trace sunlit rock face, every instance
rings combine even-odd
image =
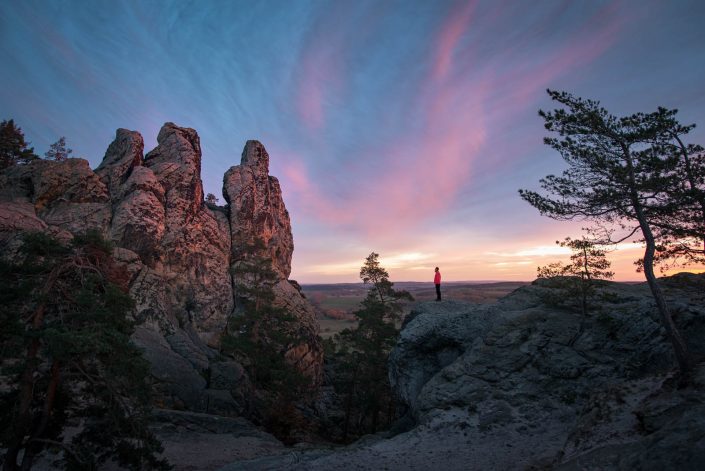
[[[257,238],[264,240],[268,248],[260,255],[271,258],[280,280],[275,288],[278,304],[287,307],[300,321],[305,342],[291,349],[287,357],[316,382],[320,379],[322,349],[317,338],[318,326],[311,306],[288,280],[293,244],[290,222],[277,180],[267,174],[269,158],[262,144],[248,140],[240,165],[229,170],[225,177],[224,192],[231,209],[204,205],[200,173],[202,156],[199,137],[195,130],[166,123],[159,132],[157,147],[143,157],[143,138],[138,132],[119,128],[101,163],[94,172],[84,159],[69,159],[63,162],[40,160],[27,165],[11,167],[0,173],[0,243],[7,254],[18,246],[22,232],[38,230],[54,234],[65,240],[90,229],[96,229],[115,243],[115,258],[124,264],[131,275],[130,292],[136,303],[137,330],[134,339],[143,349],[152,366],[162,406],[233,415],[246,409],[251,387],[238,364],[220,359],[217,348],[228,318],[235,310],[236,294],[230,268],[237,262],[238,244],[248,244]]]
[[[293,348],[287,355],[290,360],[318,383],[322,373],[322,347],[318,339],[318,325],[311,305],[305,299],[297,288],[288,281],[293,250],[293,240],[289,215],[284,203],[279,182],[275,177],[269,175],[269,156],[263,145],[258,141],[250,140],[246,144],[241,156],[241,164],[230,168],[224,176],[223,194],[230,207],[230,235],[233,242],[232,246],[231,263],[233,268],[246,257],[254,255],[272,260],[272,268],[277,273],[279,281],[274,287],[276,298],[275,304],[285,308],[299,320],[300,332],[305,342]],[[241,251],[244,245],[253,243],[256,239],[260,239],[264,245],[260,252],[254,254]]]
[[[284,279],[288,279],[291,269],[291,260],[294,247],[289,215],[285,208],[279,183],[275,177],[269,175],[269,156],[263,145],[257,141],[249,140],[246,144],[241,157],[241,164],[230,168],[224,176],[223,193],[226,200],[230,205],[231,237],[233,241],[251,242],[258,237],[264,242],[266,248],[258,255],[272,260],[273,269]],[[233,261],[237,263],[239,256],[236,244],[234,246]]]

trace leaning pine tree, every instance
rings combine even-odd
[[[670,151],[674,130],[683,132],[675,120],[663,120],[663,108],[651,114],[640,113],[620,118],[612,115],[596,101],[582,99],[563,92],[548,90],[550,97],[565,107],[551,112],[539,111],[547,130],[558,134],[560,138],[545,138],[545,143],[560,152],[568,167],[561,176],[549,175],[540,181],[547,195],[527,190],[519,190],[520,196],[545,215],[558,220],[580,219],[590,221],[601,227],[614,226],[623,232],[623,237],[615,238],[610,231],[603,243],[617,243],[635,236],[645,243],[643,271],[659,311],[663,325],[672,345],[681,373],[686,375],[691,366],[686,344],[673,320],[664,296],[654,273],[654,262],[660,231],[658,227],[667,214],[676,214],[673,200],[684,196],[675,192],[683,178],[679,156]],[[672,220],[674,229],[684,226]],[[678,233],[670,230],[671,236]]]

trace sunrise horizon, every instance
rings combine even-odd
[[[705,142],[705,91],[701,85],[705,67],[705,32],[692,18],[705,17],[705,4],[698,2],[609,2],[517,4],[465,1],[423,2],[260,2],[247,8],[205,2],[194,9],[183,3],[39,2],[8,2],[0,6],[0,49],[3,119],[13,119],[40,156],[62,135],[75,156],[87,159],[92,169],[99,165],[118,127],[136,131],[143,136],[145,153],[157,146],[158,131],[166,121],[197,130],[201,140],[203,189],[223,203],[223,173],[238,163],[246,140],[259,139],[270,154],[270,175],[278,178],[291,222],[294,244],[291,278],[306,282],[354,282],[368,253],[377,251],[393,279],[428,281],[435,266],[440,266],[445,280],[493,279],[533,281],[537,267],[569,258],[554,241],[581,237],[585,221],[561,222],[544,217],[518,196],[518,189],[538,190],[541,177],[561,172],[565,165],[559,154],[542,143],[548,134],[537,111],[556,108],[545,89],[563,90],[599,102],[617,116],[654,111],[660,106],[679,109],[680,122],[700,124],[687,136],[692,143]],[[632,263],[643,255],[634,247],[610,253],[616,280],[640,280]]]

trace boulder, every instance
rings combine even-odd
[[[660,433],[670,437],[686,422],[700,431],[705,429],[682,413],[647,432],[637,419],[652,402],[673,370],[675,360],[646,284],[635,285],[608,283],[602,290],[603,298],[585,318],[579,312],[544,304],[546,287],[539,283],[521,288],[493,305],[476,305],[453,302],[423,303],[415,308],[390,359],[390,376],[395,392],[416,424],[416,434],[428,427],[446,429],[462,428],[469,440],[481,446],[477,462],[499,467],[525,465],[541,466],[550,463],[574,470],[592,466],[602,469],[641,469],[646,465],[639,450],[658,450],[655,443],[664,443],[660,451],[652,451],[667,461],[666,444],[657,439]],[[692,275],[684,281],[667,279],[662,282],[671,304],[678,307],[675,318],[697,358],[701,355],[705,317],[700,290],[704,275]],[[702,441],[682,433],[679,437],[691,446],[682,463],[692,464],[702,457]],[[682,408],[699,407],[705,401],[674,398]],[[504,459],[496,455],[496,449],[511,448]],[[660,465],[647,465],[658,470]]]

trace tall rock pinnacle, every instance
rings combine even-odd
[[[281,189],[277,178],[269,175],[269,155],[260,141],[248,140],[242,153],[241,164],[230,168],[224,176],[223,193],[226,200],[230,205],[230,213],[231,235],[233,243],[233,261],[237,262],[240,255],[235,251],[243,244],[251,243],[257,238],[262,239],[266,247],[266,253],[258,254],[272,260],[273,269],[284,279],[288,279],[291,269],[291,260],[294,247],[289,215],[282,198]]]
[[[248,140],[241,156],[241,164],[230,168],[224,176],[223,191],[224,197],[230,205],[230,225],[232,245],[231,263],[234,268],[246,257],[253,255],[271,260],[273,270],[279,275],[279,282],[273,287],[275,295],[275,303],[297,318],[306,341],[293,347],[287,354],[288,361],[294,364],[317,383],[322,379],[323,348],[318,338],[319,328],[313,308],[294,285],[288,281],[291,270],[291,260],[294,247],[289,214],[284,205],[279,181],[274,177],[269,175],[269,155],[260,141]],[[262,240],[265,246],[261,253],[243,253],[243,248],[254,243],[258,239]]]
[[[142,136],[138,132],[120,128],[116,132],[115,140],[110,144],[101,163],[95,171],[107,187],[112,198],[118,197],[120,188],[132,172],[135,167],[142,165],[144,144]]]

